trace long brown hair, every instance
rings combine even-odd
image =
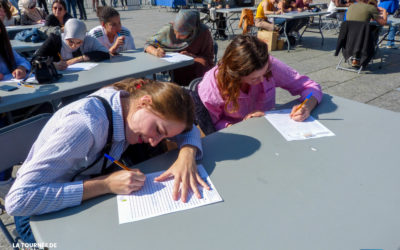
[[[240,92],[241,82],[241,78],[250,74],[256,70],[263,68],[268,62],[268,57],[269,59],[267,44],[253,36],[245,35],[239,35],[229,44],[222,58],[218,64],[217,85],[221,95],[225,102],[225,110],[229,112],[236,112],[239,108],[238,99]],[[228,105],[232,102],[232,109],[228,111]],[[267,80],[270,75],[267,70],[266,74]]]
[[[8,35],[7,31],[2,21],[0,19],[0,37],[1,41],[0,50],[0,55],[3,59],[5,62],[10,72],[12,72],[16,67],[15,59],[13,53],[12,48]]]
[[[170,119],[176,121],[185,123],[185,131],[190,131],[194,122],[194,104],[192,99],[189,94],[185,92],[182,88],[172,83],[156,81],[147,79],[141,79],[127,78],[111,85],[118,90],[123,90],[129,93],[129,98],[132,98],[136,100],[145,95],[151,96],[152,100],[150,108],[165,119]]]

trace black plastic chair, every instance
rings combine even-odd
[[[184,88],[188,91],[192,98],[194,102],[195,106],[195,124],[199,126],[205,135],[211,134],[212,133],[216,131],[216,130],[213,124],[210,116],[207,109],[206,109],[199,96],[197,90],[197,88],[202,79],[203,78],[197,78],[193,80],[192,80],[190,84],[186,87]]]
[[[16,165],[21,164],[26,158],[33,144],[37,138],[40,132],[51,116],[51,114],[41,114],[30,118],[10,125],[0,129],[0,151],[5,157],[0,157],[0,172],[12,169]],[[3,233],[10,245],[16,244],[20,238],[14,238],[8,230],[0,217],[0,227]],[[6,193],[9,191],[3,189],[12,187],[7,185],[2,187],[2,193]],[[0,197],[4,200],[6,197]]]

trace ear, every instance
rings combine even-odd
[[[101,26],[105,28],[105,22],[101,21]]]
[[[152,103],[152,99],[151,96],[147,95],[142,96],[139,100],[138,105],[139,103],[139,107],[146,107]]]

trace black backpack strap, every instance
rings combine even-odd
[[[75,174],[72,179],[73,180],[80,174],[85,171],[91,168],[95,165],[102,159],[103,159],[103,163],[100,175],[104,175],[106,171],[106,168],[107,160],[104,155],[105,153],[109,154],[112,145],[113,129],[112,109],[110,105],[105,98],[96,95],[92,95],[87,98],[94,97],[101,101],[106,111],[107,116],[109,123],[108,134],[106,143],[101,152],[98,158],[91,164],[86,168],[83,169]]]

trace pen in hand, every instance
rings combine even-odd
[[[310,92],[306,97],[305,99],[299,106],[295,111],[294,113],[300,110],[306,103],[312,95],[312,92]]]
[[[125,170],[130,171],[131,171],[133,170],[129,168],[122,163],[116,160],[112,157],[109,155],[105,153],[104,156],[117,165]]]

